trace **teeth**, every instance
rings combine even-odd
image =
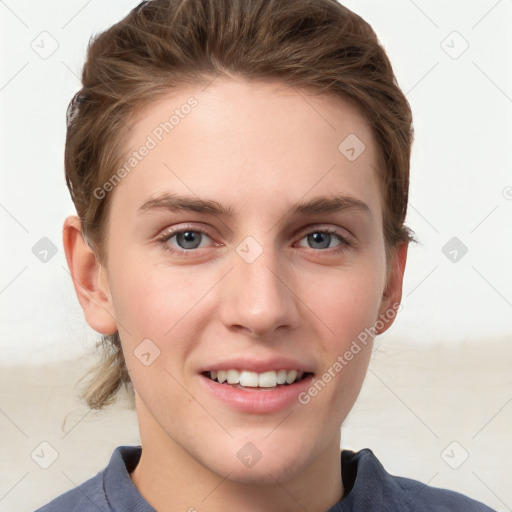
[[[245,371],[240,372],[240,376],[239,381],[240,385],[250,387],[258,387],[259,379],[258,373],[254,372],[247,371],[243,370]]]
[[[253,387],[270,388],[285,384],[291,384],[302,379],[304,372],[295,370],[288,371],[283,369],[277,371],[269,371],[259,374],[255,372],[243,370],[230,369],[228,370],[210,371],[210,379],[219,381],[219,383],[238,384],[245,387]]]
[[[236,370],[227,370],[227,380],[228,384],[235,384],[239,383],[240,379],[240,374],[241,373]]]
[[[285,370],[279,370],[277,373],[277,384],[283,384],[286,382],[287,376],[287,371]]]
[[[294,382],[298,374],[299,373],[295,370],[291,370],[288,374],[286,380],[287,384],[290,384]]]
[[[258,384],[256,384],[260,387],[275,387],[277,384],[277,379],[276,372],[274,371],[269,371],[259,375],[258,380]]]

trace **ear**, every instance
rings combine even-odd
[[[77,296],[83,310],[87,322],[91,328],[100,333],[107,335],[117,331],[117,325],[114,317],[107,277],[106,270],[98,261],[95,254],[82,237],[81,222],[77,216],[70,216],[65,219],[63,230],[63,242],[66,258]]]
[[[379,319],[376,324],[376,328],[377,334],[381,334],[387,330],[393,323],[399,306],[401,302],[402,295],[403,277],[405,269],[408,249],[408,242],[403,242],[393,249],[390,257],[387,281],[383,295],[379,312]]]

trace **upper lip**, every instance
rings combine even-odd
[[[312,373],[311,365],[290,358],[280,357],[269,359],[258,359],[243,357],[238,357],[209,364],[200,369],[200,373],[211,371],[226,370],[234,369],[252,371],[258,373],[262,373],[274,370],[277,371],[282,369],[287,370],[294,370],[301,371],[305,373]]]

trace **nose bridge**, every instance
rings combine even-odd
[[[229,293],[224,299],[224,322],[232,326],[240,326],[259,336],[267,335],[279,327],[295,327],[298,320],[298,314],[294,296],[290,289],[285,282],[282,257],[272,245],[271,239],[267,239],[266,243],[257,241],[254,237],[248,237],[237,246],[233,258],[233,270],[230,274]]]

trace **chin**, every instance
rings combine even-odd
[[[283,443],[280,439],[274,442],[257,440],[232,443],[236,446],[227,447],[217,454],[218,460],[210,460],[211,464],[206,464],[215,473],[231,481],[247,484],[275,484],[276,480],[280,482],[285,482],[292,479],[304,469],[308,463],[308,448],[304,446],[304,442],[300,443]],[[227,456],[227,452],[232,454]]]

